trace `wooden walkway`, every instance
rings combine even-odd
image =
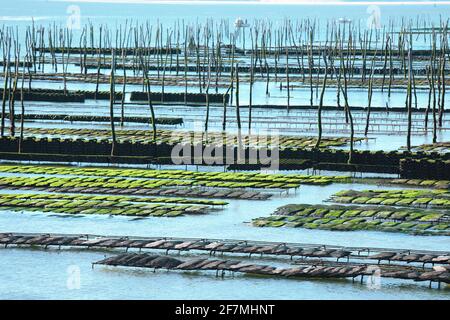
[[[125,188],[121,189],[117,188],[101,187],[43,187],[21,186],[15,186],[11,184],[0,184],[0,188],[11,190],[19,190],[64,193],[97,194],[124,195],[141,196],[153,196],[176,197],[188,197],[204,199],[225,199],[248,200],[266,200],[272,197],[272,193],[241,189],[224,189],[226,188],[214,189],[205,187],[185,188]]]
[[[167,255],[169,251],[201,251],[213,256],[220,254],[244,254],[250,257],[253,255],[294,258],[315,258],[337,260],[363,260],[380,264],[383,261],[390,263],[410,263],[420,264],[423,268],[426,264],[437,265],[450,265],[450,252],[442,251],[364,247],[347,247],[335,245],[271,242],[248,240],[192,238],[160,237],[107,236],[95,235],[65,234],[23,233],[0,233],[0,244],[5,247],[12,246],[38,246],[46,248],[51,247],[75,247],[130,250],[128,249],[147,250],[164,250]]]
[[[183,259],[169,256],[153,255],[146,253],[123,253],[93,263],[93,267],[96,265],[119,266],[123,267],[146,268],[158,269],[192,271],[215,271],[217,276],[221,273],[222,278],[227,271],[233,274],[236,272],[240,273],[262,275],[276,277],[301,278],[352,278],[353,282],[358,275],[362,284],[365,276],[389,278],[418,281],[429,281],[431,286],[432,282],[437,282],[440,289],[442,283],[450,284],[450,276],[449,269],[422,269],[409,266],[373,266],[361,264],[350,264],[335,266],[323,266],[312,264],[304,264],[300,266],[290,267],[276,267],[264,264],[257,264],[233,259],[231,260],[200,258]]]
[[[246,240],[189,238],[153,237],[106,236],[94,235],[27,233],[0,233],[0,243],[4,248],[15,247],[70,248],[122,249],[126,252],[94,262],[92,266],[101,265],[146,268],[174,270],[216,271],[216,276],[224,276],[225,272],[254,274],[278,277],[309,278],[350,278],[354,281],[357,276],[363,282],[364,276],[376,276],[406,280],[421,281],[429,281],[429,286],[436,282],[439,289],[442,283],[450,284],[450,252],[421,250],[365,247],[346,247],[334,245],[271,242]],[[269,265],[250,262],[252,254],[274,258],[288,257],[296,259],[286,267],[276,267]],[[179,255],[173,256],[168,255],[169,251],[194,251],[203,255],[188,260]],[[166,255],[157,255],[151,251],[164,250]],[[211,258],[219,253],[221,257]],[[128,252],[130,248],[135,252]]]

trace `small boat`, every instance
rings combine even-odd
[[[339,17],[338,22],[344,24],[348,24],[352,22],[352,20],[348,18],[340,18]]]
[[[249,25],[245,19],[245,21],[240,17],[235,20],[235,28],[239,28],[248,27]]]

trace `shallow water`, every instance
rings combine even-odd
[[[182,5],[178,3],[173,4],[161,3],[146,4],[123,1],[112,3],[116,0],[106,1],[76,1],[17,0],[13,2],[9,1],[3,4],[0,22],[16,26],[23,27],[29,24],[32,18],[42,24],[58,23],[62,25],[66,24],[67,20],[74,12],[71,6],[76,5],[80,11],[81,24],[91,22],[95,24],[124,25],[126,20],[131,21],[149,21],[153,23],[159,22],[165,25],[172,25],[182,18],[187,23],[203,22],[209,19],[219,20],[224,19],[234,23],[235,19],[240,17],[249,21],[256,19],[266,19],[269,15],[275,26],[283,24],[283,18],[309,18],[324,22],[331,19],[336,20],[340,18],[352,19],[353,23],[365,26],[372,13],[370,0],[360,4],[328,5],[297,5],[275,4],[265,5],[246,4],[244,0],[238,4],[217,4],[213,5],[199,3]],[[436,22],[450,12],[449,5],[435,3],[414,5],[401,5],[386,1],[382,4],[378,1],[375,6],[380,11],[381,25],[392,19],[395,23],[400,24],[403,17],[417,18],[416,16]],[[325,33],[325,28],[321,31]]]
[[[0,249],[2,277],[0,284],[0,298],[54,299],[58,298],[109,299],[213,299],[319,299],[436,299],[448,299],[450,291],[429,289],[422,283],[415,284],[383,279],[379,289],[369,289],[366,284],[353,283],[349,281],[322,281],[274,279],[243,276],[227,276],[223,279],[215,278],[214,273],[185,273],[158,271],[154,273],[147,271],[97,266],[92,271],[91,263],[102,259],[109,252],[39,250],[21,249]],[[151,217],[137,220],[126,217],[94,216],[75,216],[4,212],[0,216],[0,225],[3,231],[70,233],[89,233],[107,235],[162,236],[231,239],[239,239],[361,246],[426,249],[450,251],[450,243],[446,237],[417,236],[395,233],[356,231],[352,232],[341,232],[288,228],[256,228],[247,223],[253,218],[270,215],[278,206],[290,203],[320,203],[341,188],[368,189],[363,185],[343,185],[336,184],[328,186],[303,186],[295,193],[280,195],[271,200],[262,202],[232,200],[223,210],[200,216],[186,216],[174,218],[163,218]],[[66,282],[74,265],[81,269],[81,288],[73,290],[67,288]],[[369,186],[373,190],[379,187]]]
[[[0,224],[4,231],[68,233],[116,235],[187,237],[229,239],[241,239],[343,245],[348,246],[362,246],[404,248],[411,248],[450,251],[450,243],[446,237],[426,236],[411,236],[406,234],[396,233],[358,231],[350,232],[288,228],[257,228],[248,223],[254,218],[270,215],[279,206],[292,203],[300,203],[319,204],[328,199],[333,193],[343,189],[363,190],[368,189],[388,189],[390,188],[353,184],[334,184],[327,186],[302,186],[294,193],[279,195],[267,201],[226,200],[230,203],[223,209],[206,215],[192,215],[173,218],[155,217],[150,217],[143,219],[135,219],[127,217],[109,216],[82,216],[53,215],[37,213],[21,213],[4,211],[0,216]]]
[[[407,284],[394,281],[382,281],[379,289],[371,289],[364,283],[347,281],[295,280],[263,278],[236,275],[232,277],[227,274],[223,279],[215,277],[214,273],[186,273],[159,271],[155,272],[129,269],[117,269],[99,266],[91,269],[91,262],[103,259],[105,254],[101,252],[68,252],[17,250],[1,250],[0,267],[4,275],[0,284],[0,298],[17,299],[181,299],[375,299],[449,299],[450,291],[430,289],[424,284]],[[79,270],[80,280],[80,289],[72,287],[70,277],[74,269]]]

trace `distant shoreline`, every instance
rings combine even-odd
[[[407,5],[450,5],[450,1],[445,0],[443,1],[432,1],[422,0],[416,1],[412,0],[404,1],[395,1],[397,0],[389,1],[385,0],[367,1],[325,0],[320,0],[316,1],[312,0],[74,0],[48,0],[52,2],[90,3],[135,4],[153,4],[172,5],[176,4],[197,5],[244,5],[296,5],[319,6],[323,5],[342,6],[362,6],[377,5],[384,6]]]

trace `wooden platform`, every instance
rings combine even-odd
[[[433,269],[421,269],[408,266],[374,266],[362,264],[348,264],[337,266],[323,266],[312,264],[305,264],[293,267],[279,267],[263,264],[255,264],[238,260],[228,260],[201,258],[182,259],[169,256],[153,255],[145,253],[122,253],[93,263],[93,267],[96,265],[119,266],[123,267],[146,268],[191,271],[215,271],[217,276],[221,273],[222,278],[226,272],[262,275],[276,277],[301,278],[352,278],[353,282],[359,275],[362,283],[365,276],[389,278],[418,281],[430,281],[430,288],[432,282],[437,282],[440,289],[442,283],[450,283],[450,276],[449,269],[442,268],[437,271]]]
[[[235,272],[280,277],[309,278],[352,278],[361,277],[362,283],[364,276],[378,276],[405,280],[426,281],[437,283],[440,289],[442,283],[450,283],[450,253],[441,251],[363,247],[346,247],[334,245],[270,242],[246,240],[186,238],[110,236],[70,234],[16,233],[0,233],[0,243],[4,248],[13,247],[72,248],[122,249],[127,251],[93,263],[93,267],[99,265],[175,270],[194,270],[215,271],[217,276],[226,272]],[[250,262],[252,255],[268,256],[273,259],[289,258],[294,261],[284,260],[285,267],[276,267],[269,265]],[[186,259],[180,255],[172,256],[168,255],[169,251],[192,251],[200,255],[196,258]],[[159,250],[165,250],[165,255],[154,254]],[[219,253],[220,257],[211,259]],[[135,252],[128,252],[130,248]]]
[[[61,187],[57,188],[47,187],[33,187],[6,185],[0,185],[3,189],[14,190],[29,190],[46,192],[69,193],[92,194],[124,195],[145,196],[183,197],[188,197],[204,199],[226,199],[249,200],[268,200],[272,195],[271,193],[240,189],[241,190],[220,188],[221,189],[195,188],[132,188],[124,189],[100,187]]]
[[[38,246],[46,248],[51,247],[81,247],[88,248],[121,249],[125,250],[136,249],[140,251],[147,250],[164,250],[166,254],[170,251],[197,251],[206,252],[212,256],[219,254],[233,255],[238,254],[267,256],[292,258],[314,258],[327,259],[339,261],[341,259],[374,262],[379,264],[383,261],[390,263],[413,263],[423,266],[427,264],[436,265],[450,265],[450,252],[422,250],[364,247],[346,247],[337,245],[271,242],[248,240],[162,237],[105,236],[97,235],[62,234],[24,233],[0,233],[0,244],[5,247],[16,246]]]

